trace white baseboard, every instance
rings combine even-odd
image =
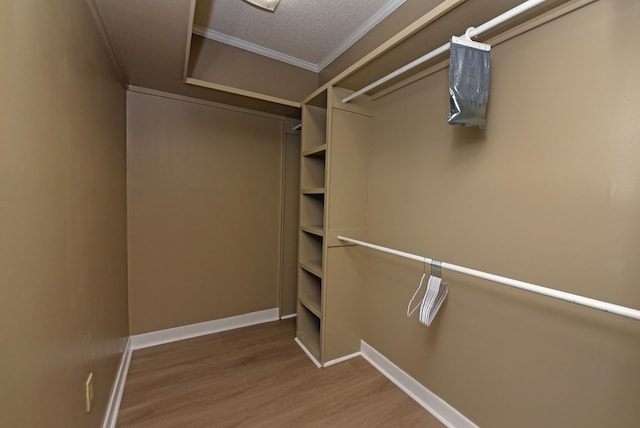
[[[321,368],[322,366],[320,363],[311,353],[301,341],[296,337],[294,339],[295,341],[316,366],[317,368]]]
[[[297,313],[291,313],[293,314],[284,315],[279,318],[282,320],[283,320],[297,317]]]
[[[361,352],[357,352],[347,355],[331,360],[328,361],[323,364],[323,367],[329,367],[336,364],[340,363],[353,358],[361,356]]]
[[[104,417],[103,419],[102,428],[115,428],[126,381],[129,366],[132,352],[131,341],[131,337],[129,337],[126,344],[111,390]]]
[[[367,361],[435,417],[448,427],[457,428],[479,428],[475,424],[450,405],[413,378],[364,341],[361,341],[361,354]]]
[[[132,348],[134,350],[145,348],[191,338],[244,327],[279,320],[279,312],[278,308],[264,310],[250,313],[221,319],[194,324],[131,336]]]

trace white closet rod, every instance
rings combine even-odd
[[[344,98],[342,101],[346,103],[359,96],[406,72],[435,57],[446,52],[450,49],[450,43],[449,42],[439,47],[377,80],[365,87]],[[494,18],[478,27],[474,28],[470,31],[469,36],[473,38],[539,5],[548,0],[528,0],[521,4]]]
[[[445,262],[442,262],[442,268],[458,272],[479,278],[499,283],[520,289],[573,303],[606,312],[638,320],[640,320],[640,310],[635,309],[578,295],[549,288],[505,277],[484,272],[460,266]],[[432,259],[369,243],[342,236],[338,236],[339,240],[416,261],[431,264]]]

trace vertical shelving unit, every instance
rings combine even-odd
[[[347,104],[340,102],[349,93],[346,89],[331,87],[308,100],[302,107],[301,178],[298,282],[298,308],[297,339],[319,367],[360,350],[361,322],[360,304],[362,296],[359,273],[343,243],[336,238],[341,232],[366,239],[369,154],[372,135],[372,118],[367,101],[360,100]]]
[[[325,244],[325,208],[327,153],[327,93],[323,92],[303,106],[302,110],[301,177],[299,256],[298,279],[298,307],[297,338],[319,365],[322,360],[322,316],[323,266],[323,255]]]

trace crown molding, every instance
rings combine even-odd
[[[373,16],[357,29],[336,48],[315,65],[320,72],[322,70],[347,50],[365,35],[386,18],[398,8],[406,2],[406,0],[391,0]]]
[[[270,49],[264,47],[256,44],[203,27],[195,25],[193,27],[193,33],[200,36],[232,46],[276,60],[310,71],[317,73],[320,71],[316,64]]]
[[[197,25],[193,25],[193,33],[200,36],[248,51],[295,66],[313,72],[318,73],[336,59],[376,26],[406,2],[406,0],[390,0],[374,15],[348,37],[337,47],[323,58],[319,63],[314,63],[277,51],[213,30],[203,27]]]

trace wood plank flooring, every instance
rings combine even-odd
[[[254,326],[135,351],[132,358],[117,424],[118,428],[137,427],[363,427],[443,427],[441,423],[396,387],[363,359],[358,357],[325,369],[317,369],[294,342],[295,319]]]

